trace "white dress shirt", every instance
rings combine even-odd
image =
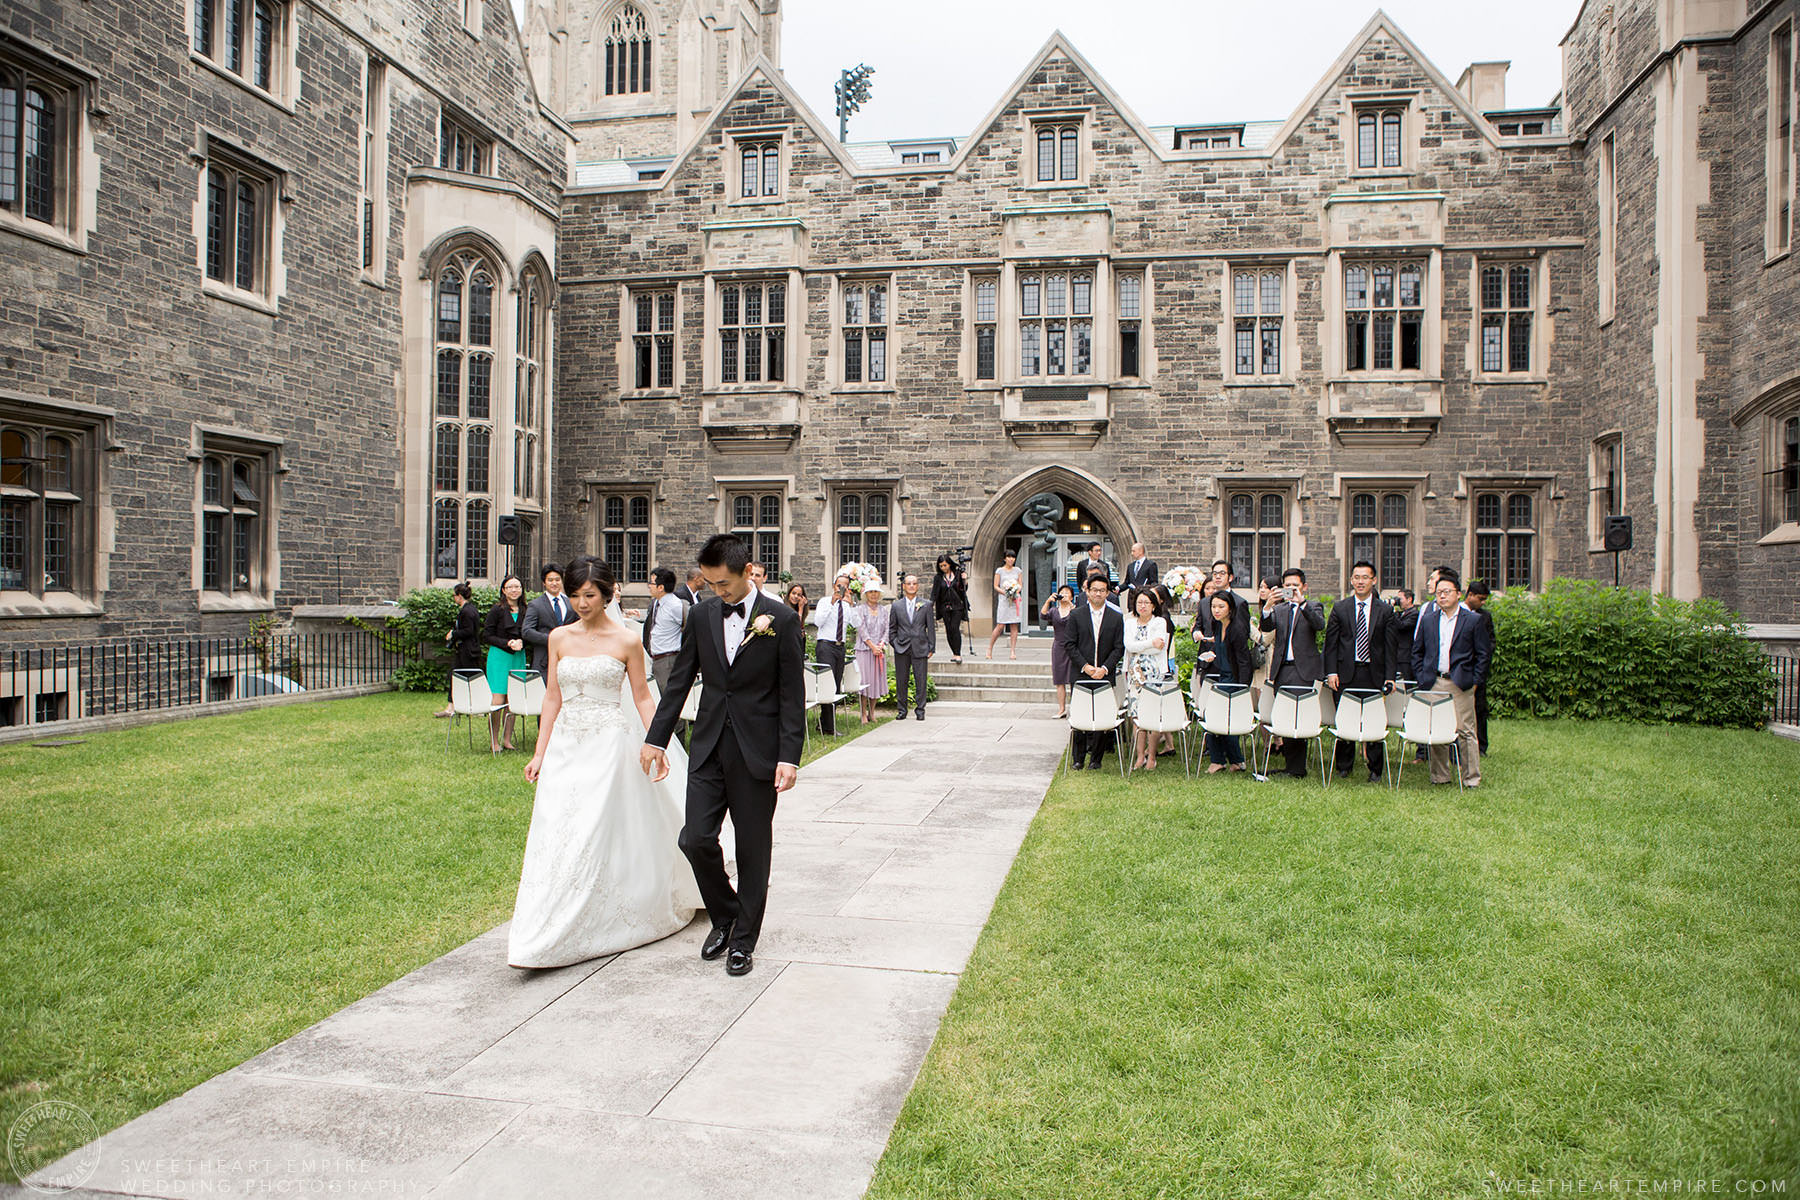
[[[1460,614],[1460,608],[1447,614],[1439,607],[1439,639],[1438,672],[1440,676],[1448,676],[1450,669],[1450,660],[1451,644],[1454,637],[1457,621]]]
[[[723,635],[725,655],[728,664],[732,664],[744,638],[750,616],[754,611],[758,593],[753,589],[741,602],[745,607],[745,614],[741,616],[734,612],[726,612],[723,623]]]
[[[813,612],[811,622],[818,632],[816,640],[831,642],[839,642],[843,639],[839,636],[839,613],[843,613],[843,631],[847,632],[856,626],[849,618],[851,606],[848,601],[826,601],[820,602]]]

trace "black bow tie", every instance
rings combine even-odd
[[[727,616],[735,615],[743,619],[747,614],[747,602],[741,602],[734,604],[724,604],[724,614]]]

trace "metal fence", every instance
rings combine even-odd
[[[100,717],[387,682],[404,658],[386,647],[370,632],[357,629],[332,632],[163,641],[125,640],[48,648],[0,650],[0,727],[44,725],[86,717]]]
[[[1800,657],[1780,655],[1768,655],[1767,659],[1775,675],[1776,686],[1769,719],[1773,723],[1800,724]]]

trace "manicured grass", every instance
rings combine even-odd
[[[0,749],[0,1131],[40,1099],[75,1102],[106,1130],[219,1073],[505,920],[511,912],[533,797],[522,773],[529,752],[490,757],[482,727],[470,753],[460,727],[445,752],[445,722],[430,719],[441,696],[389,694],[89,734],[83,745]],[[870,728],[840,711],[839,739],[811,738],[806,762]]]
[[[1111,771],[1070,775],[1054,785],[994,910],[876,1174],[873,1197],[1493,1196],[1535,1179],[1542,1194],[1572,1195],[1580,1181],[1718,1180],[1726,1193],[1759,1179],[1800,1191],[1800,746],[1759,733],[1599,724],[1498,722],[1479,792],[1432,786],[1412,767],[1402,792],[1362,783],[1255,783],[1240,775],[1184,781],[1178,757],[1125,784]]]

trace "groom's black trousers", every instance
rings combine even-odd
[[[738,746],[736,733],[728,725],[705,763],[690,764],[685,822],[678,845],[691,863],[700,893],[714,927],[735,925],[728,945],[734,949],[754,951],[764,914],[772,848],[772,824],[776,801],[773,779],[751,779]],[[725,865],[718,837],[727,811],[733,820],[738,868],[738,888],[734,893]]]

